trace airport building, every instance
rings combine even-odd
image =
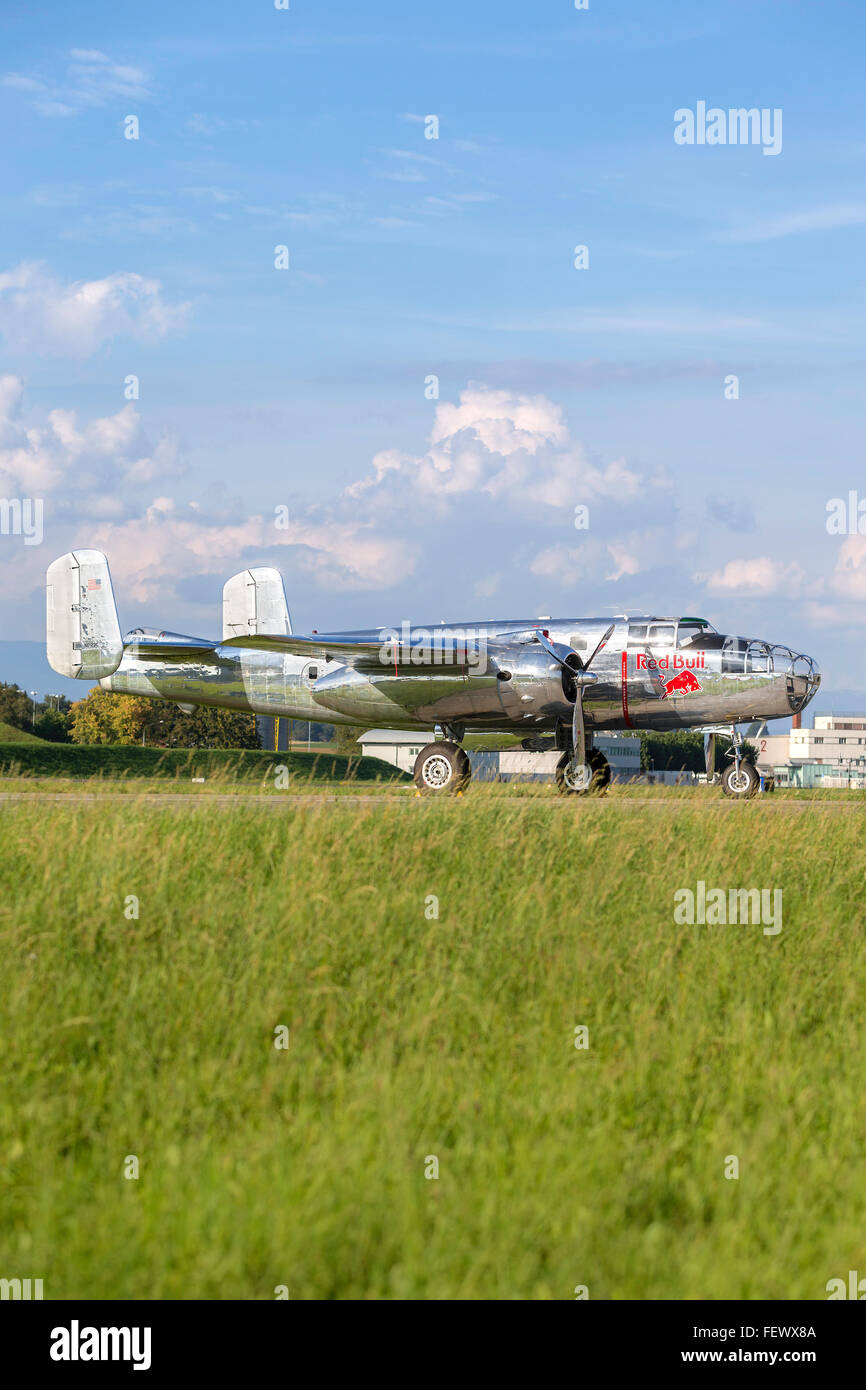
[[[518,748],[505,751],[468,751],[474,779],[480,781],[509,780],[552,781],[561,751],[529,751]],[[412,733],[385,730],[369,730],[358,738],[364,755],[377,757],[411,774],[417,754],[434,738],[433,731]],[[615,734],[596,735],[594,744],[606,757],[611,767],[612,781],[627,781],[640,775],[640,741],[636,736]]]
[[[796,716],[790,733],[760,736],[753,740],[757,749],[757,765],[760,772],[774,774],[778,786],[866,789],[866,715],[836,715],[815,715],[813,728],[802,728]]]

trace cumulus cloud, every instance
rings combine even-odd
[[[804,570],[796,563],[789,563],[763,556],[745,560],[730,560],[723,568],[705,576],[694,575],[695,582],[704,582],[711,593],[749,595],[762,597],[779,593],[790,595],[800,592],[805,579]]]
[[[574,587],[578,583],[616,582],[623,578],[630,578],[660,563],[660,557],[665,555],[665,537],[656,527],[642,532],[633,532],[604,541],[586,536],[577,546],[557,545],[547,547],[539,552],[531,563],[530,570],[534,575],[553,581],[564,588]]]
[[[459,403],[442,402],[437,406],[427,452],[417,457],[391,448],[374,456],[372,472],[346,489],[346,496],[364,500],[371,506],[381,501],[392,507],[402,499],[421,501],[440,510],[467,493],[477,493],[521,505],[529,501],[562,509],[598,497],[636,498],[649,483],[621,459],[600,467],[588,461],[581,443],[572,444],[560,408],[543,395],[529,395],[472,384],[460,394]]]
[[[171,305],[163,299],[161,283],[132,272],[116,272],[98,280],[64,283],[51,274],[42,263],[25,262],[0,275],[0,333],[11,350],[33,350],[77,357],[89,356],[115,337],[159,338],[182,326],[190,305],[183,303]]]
[[[547,547],[541,550],[530,563],[530,573],[566,589],[590,579],[597,579],[610,558],[607,548],[600,542],[587,539],[577,546],[569,546],[562,544]]]
[[[15,375],[0,376],[0,496],[51,496],[59,509],[68,506],[74,498],[93,515],[122,510],[120,494],[124,487],[134,487],[177,472],[179,466],[175,444],[166,437],[152,447],[145,434],[136,408],[130,402],[115,414],[79,424],[76,412],[63,409],[50,410],[45,425],[27,425],[22,418],[23,382]]]
[[[201,503],[180,503],[154,487],[184,471],[175,440],[167,436],[150,445],[136,407],[130,402],[114,414],[82,422],[74,410],[52,409],[41,425],[25,421],[21,378],[0,376],[0,496],[44,500],[46,539],[54,555],[77,546],[97,547],[108,553],[114,574],[132,600],[168,599],[177,580],[211,572],[214,568],[240,566],[245,558],[282,550],[293,570],[306,572],[323,589],[382,589],[413,572],[413,549],[399,538],[379,536],[364,518],[299,511],[286,528],[277,528],[275,514],[240,514],[230,521],[209,514]],[[2,591],[7,600],[22,598],[41,578],[45,557],[11,544],[0,553],[4,568]]]
[[[315,522],[302,517],[283,530],[276,530],[273,516],[251,515],[229,524],[210,521],[189,505],[177,508],[171,498],[160,497],[140,516],[94,529],[89,542],[110,555],[113,573],[130,596],[140,601],[158,600],[178,579],[211,573],[214,569],[240,567],[242,556],[275,550],[286,551],[285,563],[310,575],[323,590],[378,589],[391,587],[413,571],[413,558],[409,547],[398,539],[378,537],[361,522]]]
[[[46,541],[53,554],[78,546],[93,546],[107,552],[121,593],[161,614],[173,611],[179,584],[253,563],[272,563],[321,590],[378,592],[405,585],[418,569],[428,594],[436,595],[443,561],[452,567],[466,556],[468,591],[489,602],[502,585],[502,553],[525,554],[527,506],[533,503],[543,525],[556,527],[564,541],[541,551],[527,567],[539,579],[571,587],[578,576],[590,586],[635,575],[665,549],[653,541],[654,531],[607,531],[574,544],[573,511],[577,502],[600,506],[613,499],[619,517],[623,500],[643,501],[657,482],[620,461],[591,463],[581,445],[571,440],[560,407],[546,397],[471,385],[454,402],[438,402],[426,450],[416,456],[390,449],[376,455],[371,472],[331,499],[294,507],[287,525],[277,526],[275,512],[263,502],[219,504],[205,491],[195,502],[184,499],[168,484],[183,464],[170,437],[151,445],[132,402],[113,414],[88,421],[69,409],[54,409],[36,424],[23,421],[21,380],[0,377],[0,496],[45,496]],[[45,567],[16,547],[4,572],[3,590],[9,598],[32,591]],[[447,520],[448,547],[443,551],[441,529],[418,528],[418,515]]]

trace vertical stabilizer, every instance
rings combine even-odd
[[[107,559],[100,551],[78,550],[61,556],[49,566],[46,577],[47,619],[47,658],[53,670],[67,677],[96,681],[112,674],[120,664],[123,647]]]
[[[282,578],[279,572],[272,568],[257,568],[240,572],[226,582],[223,592],[223,639],[256,635],[291,636],[292,628]]]

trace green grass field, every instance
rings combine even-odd
[[[33,778],[171,779],[188,784],[193,776],[265,788],[274,782],[276,769],[283,766],[293,780],[379,781],[408,780],[407,776],[380,759],[332,752],[323,744],[309,751],[270,752],[262,750],[164,748],[132,745],[84,745],[49,743],[9,728],[9,733],[20,735],[17,741],[0,737],[0,777]]]
[[[0,720],[0,760],[3,755],[3,750],[6,745],[16,745],[27,744],[37,748],[42,748],[46,746],[45,742],[32,733],[18,728]],[[19,753],[17,746],[13,751],[13,755]]]
[[[825,1298],[827,1280],[866,1266],[864,951],[863,804],[767,800],[730,808],[711,789],[679,800],[614,793],[601,804],[510,788],[479,788],[447,802],[398,793],[352,803],[195,805],[28,801],[0,805],[0,1046],[0,1232],[5,1276],[43,1277],[46,1298],[270,1298],[284,1284],[293,1298],[572,1298],[578,1284],[594,1299]],[[783,889],[783,931],[767,937],[760,926],[690,927],[674,923],[673,893],[702,879],[712,885]],[[130,894],[141,900],[138,920],[123,915]],[[124,1178],[129,1155],[138,1157],[140,1177]],[[578,1025],[588,1028],[588,1048],[574,1048]],[[739,1179],[724,1177],[731,1154],[739,1160]],[[278,1027],[288,1027],[288,1048],[274,1048]]]

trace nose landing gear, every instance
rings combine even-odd
[[[725,769],[721,776],[722,792],[729,797],[742,800],[748,799],[756,795],[760,789],[761,779],[753,762],[742,755],[743,738],[736,725],[731,725],[732,746],[725,755],[733,760]]]
[[[755,795],[759,789],[760,777],[753,763],[746,759],[739,761],[739,767],[734,763],[729,764],[724,771],[721,778],[722,789],[725,795],[738,799],[747,799]]]

